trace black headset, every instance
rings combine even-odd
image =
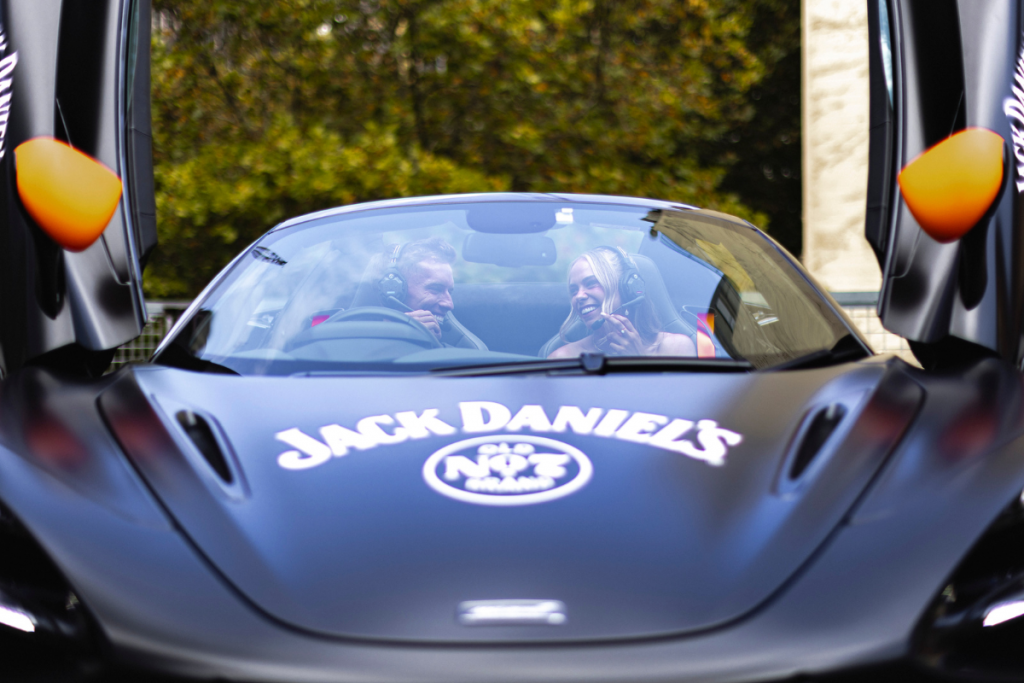
[[[622,259],[622,272],[619,283],[620,304],[619,309],[629,307],[644,300],[646,292],[645,283],[635,263],[625,250],[620,247],[616,247]]]
[[[397,267],[404,245],[399,243],[392,246],[388,266],[378,283],[378,290],[383,303],[388,306],[393,307],[398,304],[406,310],[410,310],[405,303],[408,292],[408,286],[406,280]]]

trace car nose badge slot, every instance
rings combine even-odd
[[[458,607],[458,622],[467,626],[510,625],[561,625],[567,622],[566,606],[563,602],[555,600],[521,599],[504,599],[502,600],[481,600],[461,602]]]

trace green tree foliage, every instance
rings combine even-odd
[[[190,297],[234,254],[282,218],[331,206],[394,196],[496,190],[588,192],[660,197],[738,214],[764,226],[768,215],[740,201],[736,172],[754,148],[736,143],[758,131],[756,100],[777,65],[793,55],[792,44],[774,40],[762,22],[785,9],[786,0],[154,0],[156,23],[153,44],[154,139],[160,245],[147,273],[146,292],[157,297]]]
[[[801,92],[800,7],[798,0],[762,0],[756,4],[754,25],[763,29],[752,31],[746,45],[766,66],[766,77],[750,89],[749,96],[757,114],[719,138],[705,158],[704,162],[723,166],[729,169],[718,189],[738,194],[747,206],[770,216],[771,235],[796,255],[802,252],[802,205],[800,96]]]

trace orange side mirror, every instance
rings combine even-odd
[[[74,252],[83,251],[94,243],[103,232],[114,213],[122,194],[122,183],[114,172],[97,160],[53,138],[39,137],[24,142],[15,149],[16,182],[19,195],[27,211],[40,227],[63,248]]]
[[[983,128],[970,128],[957,133],[929,149],[915,159],[900,172],[898,180],[906,204],[924,231],[938,242],[947,243],[959,239],[977,223],[989,208],[998,193],[1003,181],[1003,159],[1004,139],[996,133]]]

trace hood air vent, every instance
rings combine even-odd
[[[189,410],[181,410],[176,415],[177,420],[200,452],[211,467],[225,483],[230,484],[234,481],[232,472],[217,440],[208,422],[201,416]]]
[[[846,407],[840,403],[833,403],[818,411],[812,419],[810,424],[804,434],[799,448],[792,462],[789,474],[791,481],[799,478],[807,468],[847,413]]]

